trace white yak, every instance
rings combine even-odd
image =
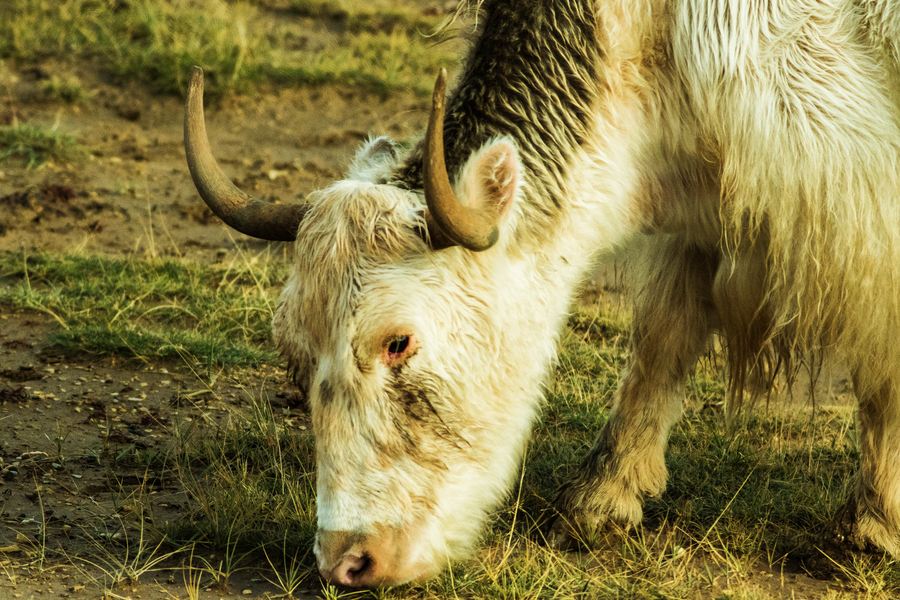
[[[900,558],[900,72],[900,4],[883,0],[486,0],[477,3],[479,29],[451,95],[445,100],[444,75],[439,76],[428,133],[408,151],[381,137],[364,145],[345,178],[297,205],[268,205],[237,190],[214,163],[202,121],[202,76],[195,72],[186,117],[187,157],[197,188],[216,213],[236,229],[257,237],[295,241],[295,263],[274,320],[275,339],[295,380],[308,394],[317,441],[319,530],[315,550],[325,579],[350,586],[385,586],[432,576],[451,560],[470,553],[487,514],[509,490],[542,399],[542,392],[572,297],[596,253],[617,247],[628,253],[638,275],[631,352],[611,416],[582,465],[559,493],[553,537],[561,543],[578,530],[641,522],[643,499],[662,493],[667,479],[664,451],[670,430],[680,415],[686,377],[714,331],[724,338],[736,397],[747,382],[770,380],[776,367],[808,352],[834,351],[847,359],[859,401],[861,463],[858,481],[838,520],[840,540],[857,547],[871,545]]]

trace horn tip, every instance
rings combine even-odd
[[[201,67],[196,65],[191,69],[190,84],[192,88],[196,87],[200,87],[202,90],[204,76],[204,72]]]

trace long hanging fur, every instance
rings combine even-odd
[[[894,53],[897,9],[870,3],[871,13],[862,17],[851,3],[837,1],[776,3],[765,6],[719,1],[681,3],[675,26],[691,33],[675,51],[693,55],[691,76],[695,110],[706,115],[706,132],[720,150],[723,236],[721,246],[731,265],[721,276],[723,295],[729,284],[756,288],[736,293],[719,307],[742,313],[728,330],[730,343],[745,347],[730,354],[737,374],[754,367],[763,345],[774,344],[785,356],[813,348],[839,348],[855,366],[868,364],[866,380],[859,383],[861,395],[872,393],[897,374],[900,358],[900,280],[896,273],[900,258],[900,131],[890,77],[882,50]],[[869,30],[871,47],[861,44],[860,32]]]
[[[695,244],[718,262],[709,296],[718,329],[724,334],[732,377],[732,397],[738,400],[753,381],[770,382],[779,366],[832,351],[848,361],[859,400],[863,458],[859,482],[849,503],[859,528],[845,537],[857,544],[874,543],[894,555],[900,554],[900,445],[893,436],[900,428],[900,149],[900,44],[900,6],[886,1],[790,0],[763,3],[716,0],[621,2],[607,0],[596,2],[602,31],[617,28],[618,43],[605,46],[603,83],[618,77],[625,92],[647,109],[633,134],[647,139],[636,151],[638,170],[648,181],[639,190],[649,247],[666,247],[672,235]],[[679,401],[674,393],[655,401],[649,390],[639,395],[623,384],[610,423],[559,500],[561,511],[592,526],[611,518],[636,523],[640,497],[661,492],[666,476],[659,468],[666,434],[649,436],[638,448],[649,458],[626,468],[627,436],[645,431],[667,432],[673,421],[644,414],[640,427],[627,418],[654,401],[661,416]],[[686,276],[695,262],[687,251],[665,271],[642,268],[637,286],[642,305],[675,306],[659,281]],[[664,339],[641,338],[635,345],[631,366],[639,366]],[[644,312],[644,319],[674,319],[674,312]],[[684,357],[672,356],[669,370]]]

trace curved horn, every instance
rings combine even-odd
[[[428,210],[426,214],[426,222],[433,241],[432,246],[436,249],[452,245],[458,245],[473,251],[483,251],[495,244],[499,237],[498,226],[495,219],[491,219],[484,213],[460,203],[451,187],[445,164],[443,138],[443,126],[445,109],[446,69],[440,69],[433,94],[433,105],[426,135],[423,163],[424,173],[424,193]]]
[[[284,205],[267,202],[254,198],[237,188],[218,166],[211,150],[206,132],[203,108],[203,70],[195,65],[192,71],[184,121],[184,139],[187,161],[192,178],[199,193],[211,210],[225,223],[244,234],[261,239],[277,241],[295,241],[298,227],[306,212],[307,206],[299,204]]]

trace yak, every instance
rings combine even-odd
[[[626,255],[636,283],[630,352],[608,420],[589,453],[559,493],[551,539],[561,545],[583,532],[641,523],[643,501],[664,491],[667,475],[664,454],[670,431],[681,415],[686,378],[715,333],[723,340],[733,396],[759,387],[804,356],[834,353],[847,362],[859,406],[860,471],[854,489],[837,517],[839,541],[853,548],[873,547],[900,559],[900,3],[883,0],[474,0],[460,6],[477,14],[477,30],[450,95],[445,72],[438,74],[427,131],[409,147],[378,137],[362,146],[344,179],[295,204],[272,204],[246,195],[218,168],[207,140],[202,110],[202,71],[193,72],[185,118],[186,155],[197,191],[224,222],[253,237],[294,242],[292,269],[274,318],[274,338],[295,383],[307,393],[316,440],[318,529],[314,550],[324,579],[349,586],[377,587],[427,579],[471,550],[491,509],[509,492],[542,401],[542,394],[573,297],[597,254],[614,249]]]

